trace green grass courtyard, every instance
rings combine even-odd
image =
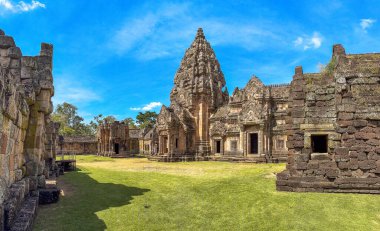
[[[247,164],[220,162],[193,162],[165,163],[151,162],[144,158],[124,159],[115,159],[93,156],[78,156],[77,161],[78,171],[67,173],[59,178],[59,186],[64,190],[59,203],[40,207],[34,229],[39,230],[185,230],[380,230],[380,195],[302,193],[278,192],[275,189],[275,174],[285,169],[285,164]]]

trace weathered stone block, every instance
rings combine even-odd
[[[327,161],[331,160],[328,153],[312,153],[311,156],[311,160],[329,160]]]
[[[30,191],[37,190],[38,186],[38,180],[36,176],[30,176],[32,177],[28,177],[29,183],[29,189]]]
[[[12,37],[4,35],[0,35],[0,49],[6,49],[10,47],[14,47],[15,45],[14,39]]]
[[[357,157],[359,161],[367,160],[367,154],[364,152],[358,152],[358,153]]]
[[[353,115],[353,113],[341,112],[339,112],[338,117],[339,120],[352,120],[353,118],[354,113]]]
[[[38,179],[38,188],[45,188],[46,184],[45,176],[43,175],[39,175],[37,179]]]
[[[296,148],[300,148],[304,147],[304,142],[302,141],[293,141],[293,147]]]
[[[349,162],[349,168],[353,170],[358,169],[359,165],[358,164],[358,160],[356,159],[351,159]]]
[[[349,167],[349,162],[345,161],[340,161],[342,162],[338,162],[338,168],[342,170],[348,169]]]
[[[356,128],[352,126],[348,126],[347,129],[347,133],[352,134],[356,133],[357,131],[357,129]]]
[[[379,145],[380,147],[380,140],[376,139],[370,139],[366,141],[366,143],[372,146],[378,147]]]
[[[349,157],[352,158],[357,158],[358,156],[358,152],[356,151],[349,151]]]
[[[317,160],[310,160],[307,165],[307,169],[318,169],[319,167],[319,161]]]
[[[363,127],[367,126],[368,123],[367,120],[354,120],[353,122],[353,126],[356,127]]]
[[[307,162],[299,162],[297,163],[296,164],[296,169],[300,170],[304,170],[307,169]]]
[[[374,133],[369,133],[360,131],[360,132],[355,133],[355,138],[361,140],[359,139],[366,140],[373,139],[377,137],[378,136]]]
[[[376,161],[372,160],[362,160],[364,161],[359,161],[358,163],[358,167],[361,169],[365,170],[370,169],[376,169]]]
[[[339,126],[345,128],[349,126],[352,126],[353,124],[352,120],[339,120],[337,123]]]
[[[349,153],[349,149],[345,147],[339,147],[335,148],[335,153],[338,155],[348,155]]]
[[[47,189],[40,189],[39,192],[39,203],[42,204],[49,204],[58,202],[60,194],[60,189],[54,188],[51,188]]]
[[[320,168],[330,169],[331,168],[337,168],[337,165],[335,161],[328,161],[322,160],[324,161],[320,161],[319,164]]]
[[[26,163],[26,172],[27,176],[37,176],[38,172],[38,163],[37,163],[33,161],[30,161]]]
[[[7,52],[7,56],[14,59],[20,59],[22,55],[20,48],[16,47],[11,47],[9,48],[8,48]]]
[[[339,173],[339,169],[335,169],[331,168],[332,169],[327,169],[326,172],[326,177],[331,178],[336,178],[338,177],[340,172]]]

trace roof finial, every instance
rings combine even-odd
[[[202,28],[198,28],[196,37],[200,37],[204,38],[205,37],[203,31],[203,29]]]

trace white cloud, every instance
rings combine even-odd
[[[188,3],[180,4],[165,4],[158,7],[154,7],[144,10],[144,14],[127,18],[121,26],[111,36],[108,43],[108,48],[119,55],[129,55],[141,60],[150,60],[177,55],[187,48],[189,44],[194,37],[198,27],[202,27],[207,38],[213,46],[234,46],[249,50],[268,48],[268,46],[281,46],[285,44],[284,37],[289,38],[289,32],[281,27],[269,21],[248,19],[244,21],[232,21],[226,18],[214,17],[211,16],[204,18],[199,17],[197,7]]]
[[[16,4],[9,0],[0,0],[0,13],[5,10],[6,12],[17,13],[22,12],[26,12],[34,10],[38,8],[45,8],[46,6],[46,5],[38,1],[33,0],[29,3],[25,3],[24,1],[20,1]]]
[[[320,47],[321,47],[323,39],[321,35],[317,32],[314,32],[312,36],[300,36],[293,42],[295,47],[303,47],[304,50],[311,49],[309,48],[317,49]]]
[[[151,103],[144,105],[146,106],[140,107],[134,107],[130,108],[130,110],[137,111],[149,111],[154,109],[155,108],[162,106],[162,103],[160,102],[149,102]]]
[[[294,45],[297,46],[301,45],[303,42],[303,38],[301,37],[296,37],[298,38],[294,41]]]
[[[371,19],[361,19],[360,25],[362,29],[366,32],[366,30],[372,26],[376,21],[377,20]]]
[[[53,98],[54,105],[66,102],[74,104],[81,103],[86,103],[95,101],[99,101],[102,99],[101,98],[96,92],[89,88],[78,85],[78,82],[73,82],[69,80],[68,80],[67,76],[59,76],[55,78],[55,84],[54,82],[55,90],[55,94]]]

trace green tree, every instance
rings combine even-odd
[[[83,122],[85,120],[77,114],[77,113],[78,108],[75,106],[65,102],[61,104],[58,104],[55,110],[52,115],[52,120],[56,122],[59,122],[61,125],[59,132],[60,135],[70,136],[83,135],[94,135],[95,131],[91,126]]]
[[[157,116],[159,115],[155,112],[147,111],[143,113],[141,111],[136,117],[136,121],[140,128],[149,128],[153,127],[156,122]]]
[[[135,122],[133,118],[129,117],[125,119],[121,122],[123,122],[128,125],[128,127],[133,129],[138,128],[138,127]]]

